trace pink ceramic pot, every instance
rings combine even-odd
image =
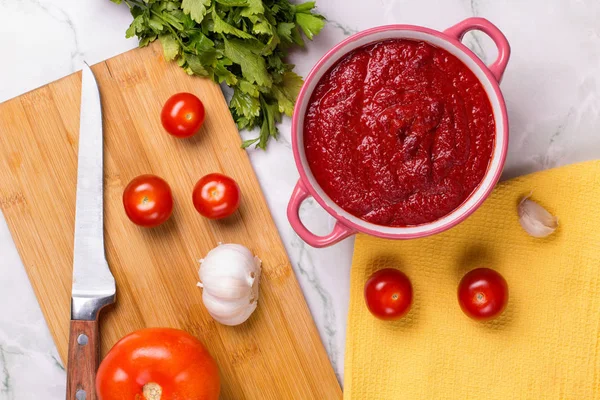
[[[297,100],[292,123],[292,136],[294,156],[300,177],[291,197],[287,210],[288,218],[294,230],[305,242],[314,247],[323,247],[331,245],[349,236],[359,232],[390,239],[410,239],[428,236],[447,230],[464,220],[478,208],[492,191],[501,174],[506,157],[508,142],[508,123],[505,103],[499,85],[510,56],[510,47],[506,38],[500,30],[487,20],[480,18],[469,18],[442,32],[419,26],[403,25],[392,25],[377,27],[360,32],[348,38],[331,49],[315,66],[308,75]],[[364,221],[345,211],[328,197],[316,181],[309,167],[305,154],[303,128],[305,114],[312,92],[323,75],[341,58],[349,52],[357,48],[376,41],[399,38],[424,41],[450,52],[464,63],[481,82],[488,96],[493,109],[496,129],[496,137],[491,162],[483,179],[479,186],[462,205],[446,216],[437,220],[423,225],[404,227],[391,227],[378,225]],[[301,203],[309,196],[314,197],[319,204],[338,221],[330,234],[323,236],[318,236],[310,232],[301,222],[298,214]],[[495,62],[487,67],[473,52],[460,42],[465,33],[472,30],[481,30],[492,38],[498,49],[498,56]]]

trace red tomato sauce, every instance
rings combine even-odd
[[[308,163],[318,183],[330,198],[348,212],[366,221],[381,225],[398,227],[417,225],[437,220],[460,206],[481,182],[488,168],[495,140],[495,124],[491,105],[482,85],[466,65],[446,51],[423,42],[398,39],[374,43],[355,50],[340,60],[321,78],[310,99],[304,123],[304,142]]]

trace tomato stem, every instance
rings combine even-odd
[[[153,382],[149,382],[144,385],[142,391],[143,391],[143,395],[145,400],[161,400],[162,392],[162,387],[158,384]]]

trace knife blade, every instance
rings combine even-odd
[[[116,284],[105,257],[103,211],[103,135],[101,101],[98,86],[91,68],[85,63],[82,74],[80,124],[76,203],[71,310],[71,319],[67,373],[67,400],[96,400],[95,377],[99,357],[98,352],[99,339],[98,328],[98,314],[103,307],[115,301]]]

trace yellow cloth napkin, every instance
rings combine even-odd
[[[351,296],[348,320],[344,400],[493,399],[600,399],[600,161],[594,161],[537,173],[500,184],[480,209],[467,220],[450,231],[428,238],[408,241],[390,241],[362,235],[357,237],[351,273]],[[467,271],[480,266],[493,268],[504,276],[509,285],[509,302],[505,313],[494,321],[483,323],[470,320],[462,313],[457,301],[457,284]],[[404,319],[393,322],[380,321],[371,316],[364,303],[363,286],[369,275],[380,268],[393,267],[404,271],[412,281],[414,291],[413,308]],[[546,239],[531,238],[519,225],[517,211],[518,200],[532,191],[532,198],[559,218],[559,229]]]

